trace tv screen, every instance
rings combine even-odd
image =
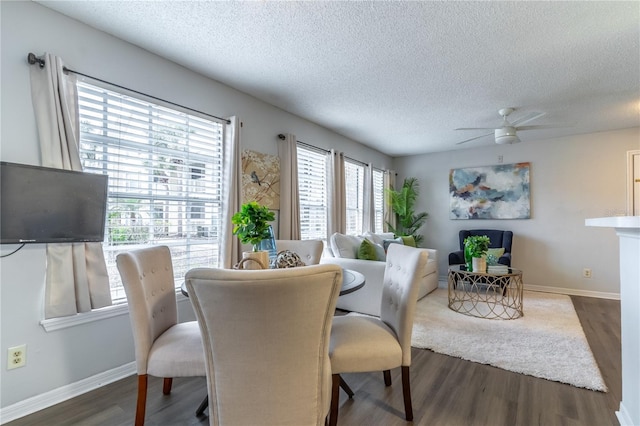
[[[108,177],[103,175],[4,162],[0,162],[0,244],[80,242],[103,241],[105,227]]]

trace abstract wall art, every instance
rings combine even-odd
[[[520,163],[456,169],[451,169],[449,177],[450,207],[450,219],[530,219],[530,162]]]

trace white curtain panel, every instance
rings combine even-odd
[[[280,160],[280,205],[279,228],[279,239],[288,240],[297,240],[301,239],[299,193],[298,178],[297,138],[292,134],[286,134],[285,139],[278,142],[278,152]]]
[[[383,206],[384,212],[384,231],[387,232],[389,231],[387,223],[391,224],[395,229],[396,225],[396,218],[394,213],[391,208],[390,199],[386,192],[391,189],[396,189],[396,172],[392,170],[386,170],[384,174],[384,181],[383,185],[385,194],[384,195],[384,202]]]
[[[220,246],[220,251],[219,266],[227,269],[238,263],[240,258],[241,246],[237,237],[233,235],[233,226],[231,222],[231,217],[241,208],[241,184],[241,157],[240,148],[241,144],[240,121],[236,116],[229,118],[230,124],[226,125],[223,152],[223,186],[227,191],[223,191]]]
[[[363,233],[368,232],[374,232],[375,222],[375,209],[373,191],[373,165],[370,163],[366,165],[364,172],[364,182],[363,189],[364,187],[363,214]]]
[[[74,74],[65,74],[63,61],[59,57],[49,54],[44,54],[45,66],[41,68],[36,65],[30,67],[31,92],[40,142],[42,166],[80,171],[82,167],[79,154],[79,125],[77,101],[76,79]],[[107,271],[101,243],[66,243],[62,244],[48,244],[46,249],[47,259],[45,286],[45,319],[72,315],[111,305],[112,302]]]
[[[331,236],[334,232],[342,233],[346,233],[346,197],[345,180],[344,155],[332,149],[330,153],[328,179],[328,213],[327,242]]]

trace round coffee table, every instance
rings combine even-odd
[[[365,278],[363,274],[357,271],[343,268],[343,281],[341,289],[339,294],[340,296],[348,294],[353,292],[361,288],[365,285]]]
[[[523,290],[522,271],[511,268],[507,268],[504,273],[498,272],[487,273],[467,271],[464,265],[455,265],[448,268],[448,307],[456,312],[475,317],[491,319],[516,319],[523,316]]]

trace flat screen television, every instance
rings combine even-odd
[[[105,228],[108,177],[103,175],[5,162],[0,162],[0,244],[84,242],[103,241]]]

